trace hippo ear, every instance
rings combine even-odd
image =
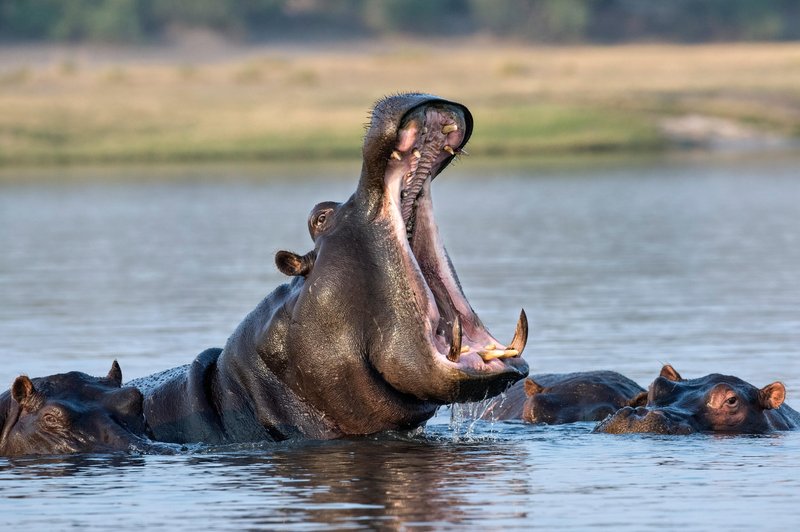
[[[759,404],[765,409],[775,409],[781,406],[784,402],[786,393],[784,384],[780,382],[775,382],[770,384],[759,390]]]
[[[641,392],[627,402],[627,406],[633,407],[633,408],[646,406],[648,401],[648,392],[644,391],[646,392]]]
[[[281,250],[276,253],[275,262],[277,267],[280,272],[288,276],[306,276],[311,271],[316,255],[313,250],[302,257],[292,252]]]
[[[678,372],[669,364],[665,364],[662,368],[660,372],[660,377],[666,378],[667,380],[679,382],[684,380]]]
[[[527,378],[524,382],[524,386],[525,392],[529,398],[538,393],[540,393],[545,389],[531,378]]]
[[[29,377],[22,375],[17,377],[13,383],[11,389],[11,394],[14,400],[21,405],[30,405],[34,399],[39,395]]]
[[[108,373],[106,378],[112,381],[113,384],[117,387],[121,387],[122,381],[122,372],[117,360],[113,360],[111,368]]]

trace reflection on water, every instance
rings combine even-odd
[[[566,526],[603,529],[789,527],[800,519],[800,432],[753,438],[590,435],[591,424],[554,427],[453,420],[444,409],[422,433],[337,441],[191,448],[173,455],[100,455],[0,460],[0,524],[33,528],[211,528],[410,528],[549,529]],[[532,332],[525,356],[537,373],[609,368],[647,384],[666,361],[687,377],[715,371],[735,373],[759,386],[781,378],[788,386],[788,404],[800,405],[800,245],[798,160],[738,161],[622,165],[562,170],[463,164],[448,170],[433,186],[440,227],[470,301],[496,336],[511,338],[519,307],[526,307]],[[205,347],[222,345],[239,320],[282,279],[272,264],[277,249],[308,250],[305,216],[317,201],[346,198],[354,186],[353,169],[266,178],[253,171],[227,168],[164,181],[136,174],[111,181],[72,179],[68,182],[7,180],[0,185],[0,384],[21,373],[40,375],[77,369],[104,375],[113,356],[118,358],[127,379],[187,362]]]

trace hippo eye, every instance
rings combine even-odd
[[[317,229],[320,229],[324,227],[327,221],[328,217],[332,211],[331,209],[325,209],[315,215],[312,221],[312,225]]]
[[[735,396],[731,396],[725,400],[725,404],[728,406],[732,407],[737,405],[738,403],[738,397]]]
[[[48,426],[58,426],[60,423],[60,416],[53,412],[47,412],[42,415],[41,419],[44,424]]]

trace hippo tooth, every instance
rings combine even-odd
[[[523,308],[521,310],[520,316],[516,328],[514,337],[508,347],[512,350],[516,350],[518,355],[521,355],[526,345],[528,337],[528,323],[526,314]]]
[[[443,125],[441,132],[446,135],[454,131],[458,131],[458,127],[457,124],[448,124],[444,126]]]
[[[504,352],[504,356],[507,357],[513,357],[519,355],[519,351],[516,349],[506,349]]]
[[[443,150],[447,152],[451,155],[455,155],[455,152],[453,148],[448,145],[444,145]]]
[[[460,321],[460,317],[456,316],[453,323],[451,345],[447,357],[451,362],[458,362],[461,353],[462,333]]]
[[[479,351],[478,354],[485,362],[487,362],[493,359],[500,358],[505,358],[505,350],[493,349],[491,350]]]
[[[397,152],[396,150],[392,152],[391,157],[391,158],[395,159],[399,161],[402,159],[401,156],[398,151]]]
[[[421,158],[421,154],[419,150],[415,148],[412,152],[415,158],[419,159]]]
[[[486,350],[492,350],[496,349],[496,345],[493,343],[489,343],[483,348]]]
[[[464,346],[461,348],[461,352],[462,354],[470,351],[472,349],[468,346]]]

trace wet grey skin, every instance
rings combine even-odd
[[[135,387],[122,387],[122,374],[119,366],[115,360],[107,377],[95,377],[79,372],[72,372],[31,379],[24,375],[17,378],[9,390],[0,395],[0,456],[49,455],[127,451],[148,451],[154,447],[145,436],[142,394]]]
[[[463,149],[472,131],[472,116],[465,106],[429,95],[412,93],[385,98],[375,105],[364,141],[362,170],[355,193],[343,203],[325,202],[314,207],[308,221],[315,249],[303,255],[285,251],[275,257],[279,269],[293,278],[270,293],[236,328],[223,349],[207,349],[190,364],[131,382],[144,393],[146,422],[157,440],[179,443],[198,442],[220,443],[295,438],[325,439],[420,427],[442,404],[495,396],[526,375],[529,367],[521,357],[527,338],[527,322],[522,312],[513,341],[505,345],[491,335],[467,301],[437,229],[431,198],[431,182]]]
[[[711,374],[695,379],[684,379],[671,365],[665,365],[649,388],[645,406],[622,408],[597,425],[594,432],[620,434],[628,433],[684,434],[703,433],[738,434],[763,434],[776,431],[794,430],[800,427],[800,414],[785,403],[785,386],[780,382],[774,382],[760,389],[738,377],[718,374]]]
[[[587,421],[599,421],[623,407],[644,404],[644,389],[632,380],[617,372],[604,370],[560,374],[540,374],[531,376],[511,386],[503,396],[490,399],[480,407],[482,419],[497,420],[522,420],[529,423],[560,424]]]

